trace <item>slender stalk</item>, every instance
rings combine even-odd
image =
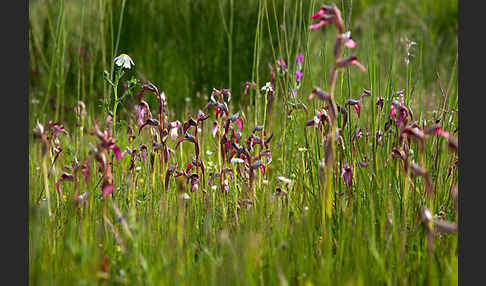
[[[50,197],[49,184],[48,178],[47,161],[48,159],[46,154],[44,154],[42,160],[42,167],[44,182],[44,186],[47,199],[48,209],[48,213],[50,218],[52,216],[51,207]]]
[[[330,149],[329,147],[328,153],[325,153],[325,166],[326,186],[324,195],[321,204],[323,208],[322,215],[322,225],[323,231],[325,230],[326,222],[327,217],[331,216],[332,211],[333,191],[333,168],[335,152],[335,148],[336,134],[338,130],[336,122],[337,112],[337,108],[334,99],[334,92],[337,75],[337,62],[339,58],[339,55],[335,55],[335,61],[333,66],[331,70],[330,81],[330,88],[329,90],[331,114],[330,134],[326,140],[326,144],[330,144]]]
[[[117,136],[116,135],[116,129],[117,115],[116,117],[118,104],[119,102],[117,93],[120,76],[122,70],[121,69],[116,72],[114,86],[113,84],[114,97],[113,116],[113,137]]]
[[[268,91],[266,91],[265,94],[265,101],[264,114],[264,118],[262,134],[262,139],[263,141],[266,133],[266,126],[267,112],[268,96]]]

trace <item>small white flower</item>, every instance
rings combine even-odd
[[[262,87],[261,90],[266,92],[273,91],[273,89],[271,83],[272,82],[268,82],[265,84],[266,85]]]
[[[309,209],[308,206],[305,206],[304,209],[306,211],[310,210]]]
[[[186,193],[185,193],[181,196],[182,198],[182,199],[186,200],[190,199],[190,196]]]
[[[299,147],[298,150],[300,152],[306,152],[307,150],[307,148],[303,147]]]
[[[291,180],[287,178],[282,176],[278,176],[277,179],[277,180],[281,181],[286,184],[290,184],[291,182]]]
[[[190,97],[186,97],[184,98],[185,102],[189,103],[190,102],[191,102],[192,99]]]
[[[142,167],[141,169],[141,166],[138,166],[134,169],[138,172],[141,171]]]
[[[268,180],[264,180],[261,182],[265,185],[268,185]]]
[[[85,191],[83,194],[78,196],[78,199],[81,200],[81,201],[86,200],[88,193]]]
[[[115,64],[120,67],[127,68],[125,69],[130,69],[133,64],[134,66],[134,63],[132,59],[126,54],[122,54],[120,55],[114,59]]]
[[[216,185],[212,185],[214,186],[211,186],[211,188],[213,191],[217,190],[217,186]]]
[[[239,158],[232,158],[231,161],[231,163],[238,163],[236,164],[240,163],[244,163],[245,161],[243,159]]]
[[[207,150],[206,153],[209,157],[211,155],[214,153],[210,150]]]

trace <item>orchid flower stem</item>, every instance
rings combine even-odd
[[[153,200],[153,191],[155,188],[155,179],[156,169],[157,163],[156,165],[157,157],[158,156],[154,156],[154,159],[152,169],[152,198]]]
[[[220,169],[220,184],[222,194],[224,191],[224,177],[223,172],[224,168],[223,164],[222,153],[224,150],[224,148],[222,144],[221,143],[221,126],[223,126],[223,121],[221,117],[219,124],[218,137],[217,147],[218,155],[218,161]]]
[[[204,159],[205,155],[204,140],[204,122],[205,121],[201,122],[201,132],[200,149],[200,153],[201,151],[200,157],[200,161],[202,162],[206,161]],[[206,183],[205,172],[203,174],[203,190],[206,186]]]
[[[337,131],[336,116],[337,118],[337,111],[334,99],[334,92],[335,84],[337,76],[337,71],[336,64],[339,57],[336,56],[334,66],[331,71],[331,78],[329,96],[330,94],[330,109],[332,114],[331,118],[330,135],[327,140],[330,140],[330,144],[329,154],[325,154],[325,158],[326,165],[325,169],[326,179],[326,186],[325,191],[321,204],[323,209],[322,212],[322,231],[325,231],[326,223],[326,218],[330,216],[332,211],[333,193],[333,170],[335,146],[335,138]],[[329,155],[331,159],[327,160]]]
[[[48,183],[48,179],[47,162],[47,155],[44,155],[42,161],[42,166],[44,181],[46,197],[47,197],[48,213],[49,217],[51,217],[52,216],[50,199],[50,195]]]
[[[268,97],[268,91],[266,91],[265,96],[264,114],[264,119],[262,137],[262,141],[265,142],[266,132],[267,113]],[[267,160],[264,160],[264,167],[266,171],[267,165]],[[260,180],[259,181],[260,185],[262,184],[263,176],[260,176]],[[284,135],[285,137],[285,134]]]
[[[433,215],[434,213],[434,199],[435,193],[433,189],[431,189],[433,190],[429,193],[426,188],[426,192],[428,196],[429,200],[429,210],[430,210]],[[425,157],[425,145],[423,142],[423,144],[419,146],[419,151],[421,163],[421,167],[424,168],[426,168]],[[432,222],[430,222],[430,227],[433,227]]]
[[[402,199],[402,225],[406,227],[407,208],[408,206],[407,201],[408,203],[408,199],[409,179],[410,179],[409,174],[410,173],[408,169],[404,172],[406,172],[405,177],[404,187]],[[403,258],[405,257],[406,253],[406,241],[407,239],[406,234],[407,232],[405,228],[402,232],[402,243],[401,254]]]
[[[196,150],[201,150],[198,138],[198,131],[199,125],[196,124],[194,135],[195,139],[195,146],[196,164],[196,173],[198,176],[198,178],[201,178],[199,170],[200,158],[200,154],[197,153]],[[204,151],[203,152],[204,154]]]

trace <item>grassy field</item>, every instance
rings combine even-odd
[[[29,134],[29,277],[31,285],[454,285],[458,284],[457,225],[457,1],[336,1],[336,9],[321,1],[256,0],[178,1],[90,1],[37,0],[29,3]],[[135,62],[128,68],[117,66],[115,58],[125,53]],[[308,29],[319,22],[321,16],[332,22],[316,29]]]

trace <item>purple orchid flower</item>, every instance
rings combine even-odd
[[[278,61],[277,59],[277,63],[282,69],[286,70],[287,68],[287,66],[285,62],[281,57]]]
[[[66,180],[72,181],[74,180],[74,176],[72,174],[64,173],[63,173],[59,180],[56,183],[56,189],[58,194],[62,196],[62,191],[60,189],[60,183]]]
[[[113,151],[115,155],[117,161],[119,162],[121,158],[121,151],[119,147],[114,143],[114,138],[112,137],[111,128],[110,129],[103,132],[100,131],[95,121],[93,121],[93,128],[94,126],[96,136],[101,140],[100,146],[105,149]]]
[[[228,123],[231,122],[235,122],[237,123],[239,128],[240,128],[241,132],[243,132],[243,121],[240,117],[239,119],[239,112],[238,112],[231,117],[227,119]]]
[[[357,113],[359,119],[360,116],[361,104],[362,104],[361,99],[359,100],[349,99],[346,104],[349,105],[353,105]]]
[[[182,124],[179,120],[172,122],[169,123],[170,136],[173,141],[176,141],[178,136],[178,130],[182,128]]]
[[[343,178],[345,182],[348,187],[351,187],[352,183],[353,172],[352,169],[349,164],[345,161],[344,160],[342,170],[341,168],[342,173],[341,177]]]
[[[302,63],[304,61],[304,57],[302,53],[300,51],[297,56],[297,58],[296,62],[298,65]]]
[[[295,72],[296,78],[297,83],[299,83],[303,74],[300,70]]]
[[[107,196],[113,193],[114,187],[114,185],[108,181],[105,181],[102,185],[102,193],[103,199],[106,199]]]
[[[297,92],[296,90],[292,88],[292,89],[289,93],[289,94],[293,100],[294,99],[297,98],[298,94],[298,90]]]
[[[342,39],[344,45],[349,48],[354,48],[358,45],[357,44],[356,42],[352,40],[351,36],[351,32],[349,31],[341,35],[341,39]]]
[[[337,67],[344,67],[350,65],[355,65],[359,68],[364,72],[366,72],[366,68],[359,62],[358,61],[356,56],[348,56],[350,57],[343,58],[337,61]]]
[[[139,104],[136,105],[135,110],[136,115],[136,119],[138,126],[142,126],[148,118],[152,118],[152,113],[151,115],[150,109],[148,103],[142,100],[141,100]]]
[[[187,133],[186,132],[185,136],[179,139],[176,144],[176,149],[177,149],[181,142],[186,141],[186,140],[194,144],[195,146],[195,152],[197,157],[199,156],[199,152],[200,152],[198,143],[197,142],[195,137]]]
[[[340,33],[344,33],[344,23],[343,23],[340,10],[337,8],[335,4],[331,5],[333,6],[323,5],[322,5],[320,10],[311,17],[314,20],[319,20],[319,22],[310,26],[309,27],[310,30],[317,29],[325,25],[335,23],[338,29],[339,29]]]

